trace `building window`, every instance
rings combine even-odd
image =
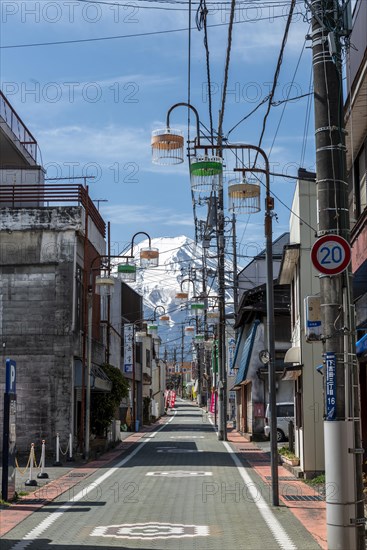
[[[367,152],[367,147],[365,143],[360,152],[354,164],[355,190],[355,194],[356,216],[358,218],[366,207],[367,203],[367,180],[366,176],[367,164],[366,160]]]
[[[78,264],[76,267],[76,285],[75,318],[75,325],[77,331],[81,331],[84,326],[84,296],[83,273],[83,269]]]

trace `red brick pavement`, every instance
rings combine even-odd
[[[294,476],[286,469],[282,466],[279,466],[278,471],[279,478],[285,477],[289,478],[294,477],[293,481],[279,479],[279,497],[282,504],[286,506],[298,519],[310,533],[323,549],[327,550],[326,529],[326,506],[324,501],[290,501],[283,498],[290,495],[305,496],[318,496],[318,493],[312,488]],[[255,444],[246,440],[242,435],[235,431],[228,429],[228,440],[245,459],[269,487],[269,492],[271,489],[271,471],[269,455],[258,449]]]

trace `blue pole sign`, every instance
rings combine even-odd
[[[10,359],[6,359],[5,385],[4,402],[3,446],[3,458],[2,481],[2,498],[5,500],[10,500],[14,498],[15,494],[15,463],[16,441],[16,362]]]
[[[10,359],[6,359],[6,377],[5,392],[8,394],[16,394],[16,362]]]
[[[326,372],[326,420],[331,421],[335,420],[336,416],[336,354],[332,352],[325,352]]]

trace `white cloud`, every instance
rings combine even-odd
[[[157,223],[166,226],[179,226],[192,228],[193,224],[193,219],[192,215],[187,214],[168,208],[161,208],[146,204],[115,204],[111,206],[101,206],[101,211],[102,215],[109,219],[113,224],[120,225],[126,225],[143,221],[148,224]]]

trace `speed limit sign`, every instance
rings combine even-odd
[[[351,249],[349,243],[343,238],[337,235],[325,235],[317,240],[314,244],[311,251],[311,260],[315,268],[320,272],[327,275],[336,275],[342,272],[349,264],[351,260]]]

